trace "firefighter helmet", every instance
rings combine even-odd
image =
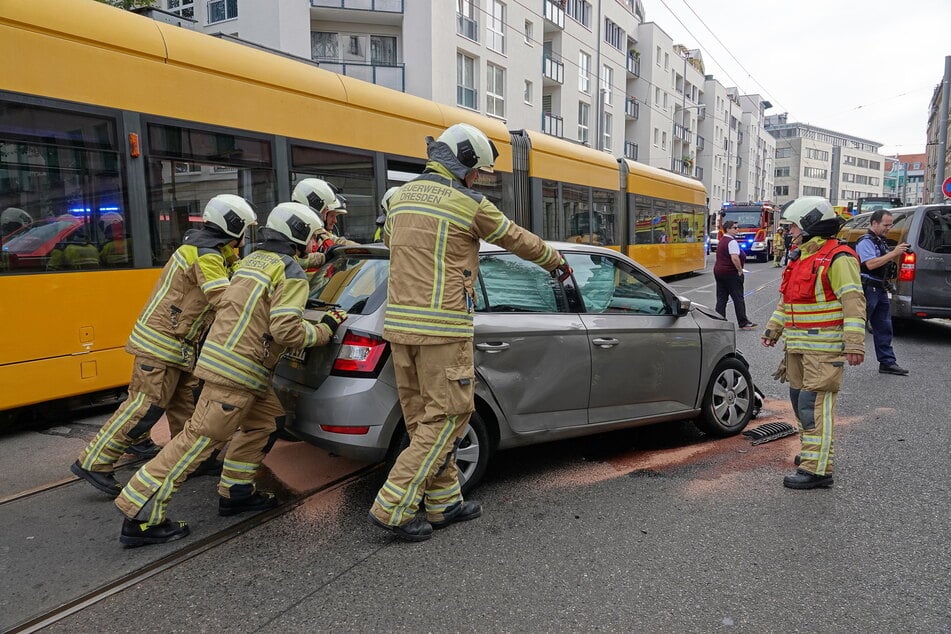
[[[816,236],[829,237],[836,234],[842,223],[831,204],[826,198],[817,196],[805,196],[794,200],[785,207],[782,214],[782,218],[798,226],[806,236]]]
[[[32,224],[32,217],[25,210],[15,207],[9,207],[0,214],[0,235],[8,235]]]
[[[326,210],[335,210],[339,213],[346,213],[345,209],[341,210],[345,203],[339,198],[339,189],[327,181],[316,178],[306,178],[298,183],[295,187],[292,194],[292,201],[309,206],[320,215]]]
[[[219,194],[212,198],[205,207],[202,217],[203,222],[213,225],[229,236],[239,240],[244,237],[247,227],[256,224],[256,215],[250,203],[240,196],[229,194]]]
[[[308,205],[296,202],[279,203],[269,214],[265,227],[276,232],[298,245],[306,246],[313,235],[324,228],[324,223],[316,212]]]
[[[459,123],[451,126],[442,133],[437,140],[446,144],[462,165],[468,168],[491,172],[499,153],[493,142],[480,129],[465,123]]]

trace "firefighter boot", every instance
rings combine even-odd
[[[247,512],[255,512],[262,511],[274,508],[278,505],[278,501],[275,495],[271,493],[256,491],[250,495],[235,498],[219,497],[219,508],[218,512],[220,516],[230,516]]]
[[[797,469],[796,473],[785,476],[783,481],[783,485],[788,488],[795,489],[810,489],[822,487],[830,487],[833,483],[833,479],[831,475],[819,475],[811,473],[802,469]]]
[[[433,531],[432,525],[422,516],[417,516],[408,522],[398,526],[390,525],[386,524],[375,517],[371,510],[369,517],[372,523],[377,526],[395,534],[402,539],[406,541],[418,542],[425,541],[431,538]]]
[[[122,488],[115,478],[113,472],[100,472],[90,471],[82,468],[78,460],[70,467],[70,471],[75,475],[85,480],[97,489],[112,497],[118,496]]]
[[[126,453],[136,456],[137,458],[148,459],[153,458],[161,451],[162,447],[156,444],[150,437],[146,437],[145,439],[128,446],[126,450]]]
[[[482,515],[482,506],[480,502],[476,501],[462,501],[455,504],[445,511],[441,520],[431,521],[433,529],[438,530],[445,528],[457,522],[467,521],[475,519]]]
[[[180,539],[188,535],[190,531],[186,522],[166,520],[160,524],[149,526],[143,522],[126,518],[123,523],[120,538],[120,543],[129,548],[153,544],[159,544]]]

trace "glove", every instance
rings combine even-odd
[[[786,358],[785,353],[777,369],[772,375],[772,377],[781,383],[787,382],[787,369]]]
[[[328,238],[318,244],[317,250],[322,253],[326,253],[336,245],[333,240]]]
[[[560,282],[563,282],[569,278],[573,273],[573,269],[567,263],[563,257],[558,266],[550,272],[552,277]]]
[[[347,312],[341,309],[329,309],[324,315],[320,322],[322,324],[327,326],[330,330],[331,334],[335,334],[341,323],[348,318]]]

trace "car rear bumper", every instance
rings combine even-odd
[[[370,462],[380,461],[385,457],[394,430],[401,417],[398,395],[396,389],[375,378],[362,379],[329,376],[315,389],[275,376],[273,387],[287,409],[287,431],[294,436],[347,458]],[[330,427],[349,428],[360,433],[344,433],[326,430]]]

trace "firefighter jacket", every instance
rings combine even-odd
[[[403,186],[392,196],[384,228],[384,241],[391,249],[387,307],[384,324],[384,338],[396,343],[415,345],[447,343],[473,337],[474,286],[478,275],[478,255],[480,239],[496,244],[550,271],[561,263],[561,255],[542,240],[505,217],[486,197],[466,187],[463,180],[469,169],[459,162],[445,143],[431,141],[428,148],[429,161],[423,174]]]
[[[260,249],[242,259],[219,305],[214,322],[202,347],[195,371],[196,376],[212,383],[243,389],[262,395],[270,388],[271,374],[281,355],[289,348],[304,348],[328,343],[333,335],[329,327],[323,324],[314,325],[302,317],[309,291],[306,275],[294,257],[295,248],[286,242],[271,240],[263,243]]]
[[[780,289],[781,298],[767,325],[768,336],[776,340],[782,332],[785,336],[787,350],[792,352],[853,353],[864,354],[866,307],[865,297],[860,283],[858,261],[853,250],[834,239],[814,237],[800,247],[800,258],[790,261],[783,275]]]
[[[196,347],[211,321],[223,293],[229,284],[229,273],[223,253],[231,238],[209,227],[187,231],[182,244],[172,255],[162,271],[149,299],[134,326],[125,349],[133,355],[150,357],[190,371],[194,365]]]

